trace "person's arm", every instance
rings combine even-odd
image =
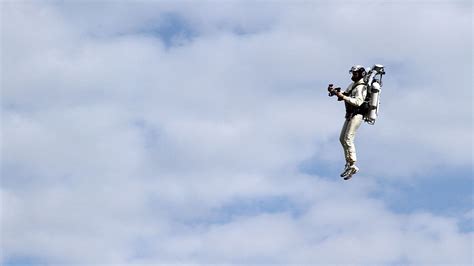
[[[357,106],[361,106],[364,101],[363,90],[365,85],[362,84],[353,89],[356,91],[356,95],[353,97],[347,96],[342,93],[337,93],[338,98],[339,98],[352,105]]]

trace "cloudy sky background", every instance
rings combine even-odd
[[[472,1],[223,1],[1,1],[1,265],[106,264],[140,265],[149,263],[244,264],[327,264],[331,263],[378,264],[473,264],[472,101]],[[386,65],[380,118],[374,126],[363,124],[356,139],[361,172],[347,183],[338,178],[345,162],[338,138],[344,115],[344,106],[326,93],[328,82],[345,87],[350,83],[349,68],[355,64],[370,66],[376,63]]]

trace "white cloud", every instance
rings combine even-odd
[[[199,6],[187,3],[83,3],[75,4],[10,2],[2,4],[2,238],[3,260],[24,256],[59,263],[356,263],[472,263],[472,234],[459,232],[456,223],[465,218],[445,218],[428,213],[396,214],[370,194],[378,191],[376,182],[363,174],[376,175],[381,182],[394,176],[412,180],[436,165],[451,168],[471,165],[471,145],[465,145],[472,131],[469,96],[471,62],[464,57],[471,52],[469,43],[470,15],[455,5],[392,4],[295,4],[271,2],[254,5],[231,2],[221,5],[211,2]],[[325,83],[336,82],[343,86],[348,82],[347,69],[354,63],[387,63],[382,115],[375,127],[364,127],[357,137],[364,171],[353,183],[328,182],[323,173],[309,176],[298,173],[298,166],[309,158],[323,165],[342,161],[342,151],[337,141],[343,115],[342,105],[326,97]],[[167,20],[171,13],[196,35],[172,47],[151,32]],[[232,207],[241,201],[275,199],[283,199],[294,209],[260,210],[232,215]],[[446,88],[454,79],[459,87],[457,101],[447,101]],[[361,13],[374,15],[354,20]],[[401,14],[417,20],[400,19]]]
[[[469,263],[471,236],[458,233],[454,220],[433,216],[429,214],[397,215],[389,212],[379,201],[368,199],[366,195],[360,195],[360,190],[341,188],[337,182],[323,184],[323,189],[316,187],[300,191],[298,195],[317,195],[310,200],[309,209],[300,216],[294,216],[287,212],[236,217],[232,221],[222,224],[198,225],[164,237],[165,241],[150,247],[148,260],[158,262],[195,262],[224,264],[229,263],[245,264],[274,263],[316,263],[320,264],[347,263],[363,264],[418,263]],[[325,194],[323,199],[316,196],[321,193]],[[145,263],[147,260],[137,260]]]

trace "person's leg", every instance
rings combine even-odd
[[[344,157],[347,164],[348,161],[348,148],[345,141],[347,137],[348,132],[348,128],[349,120],[346,119],[341,130],[339,139],[341,144],[343,148],[344,153]]]
[[[345,147],[347,155],[347,161],[350,165],[354,165],[357,160],[356,150],[354,141],[355,139],[356,133],[361,124],[363,120],[363,116],[359,114],[351,118],[347,123],[346,133],[344,135],[343,142],[344,142],[343,146]]]
[[[348,127],[350,120],[348,119],[346,119],[341,130],[340,136],[339,139],[341,144],[343,148],[345,161],[346,161],[344,168],[340,176],[343,177],[350,173],[349,153],[348,152],[349,148],[346,143],[348,142],[346,142],[348,131]]]
[[[347,124],[346,134],[344,136],[343,141],[347,151],[347,158],[348,166],[346,171],[344,171],[342,175],[341,173],[341,177],[344,177],[344,181],[350,179],[353,175],[359,171],[359,169],[355,164],[357,160],[356,150],[354,141],[355,139],[356,133],[361,124],[363,120],[363,115],[356,115],[350,119]]]

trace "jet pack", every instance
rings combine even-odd
[[[368,105],[369,109],[367,114],[365,115],[364,119],[367,123],[371,125],[375,124],[376,118],[377,120],[379,110],[381,89],[383,84],[382,82],[382,78],[385,73],[384,66],[379,64],[375,64],[372,68],[367,70],[367,74],[365,77],[365,81],[367,85],[367,96],[366,100],[368,101]]]

